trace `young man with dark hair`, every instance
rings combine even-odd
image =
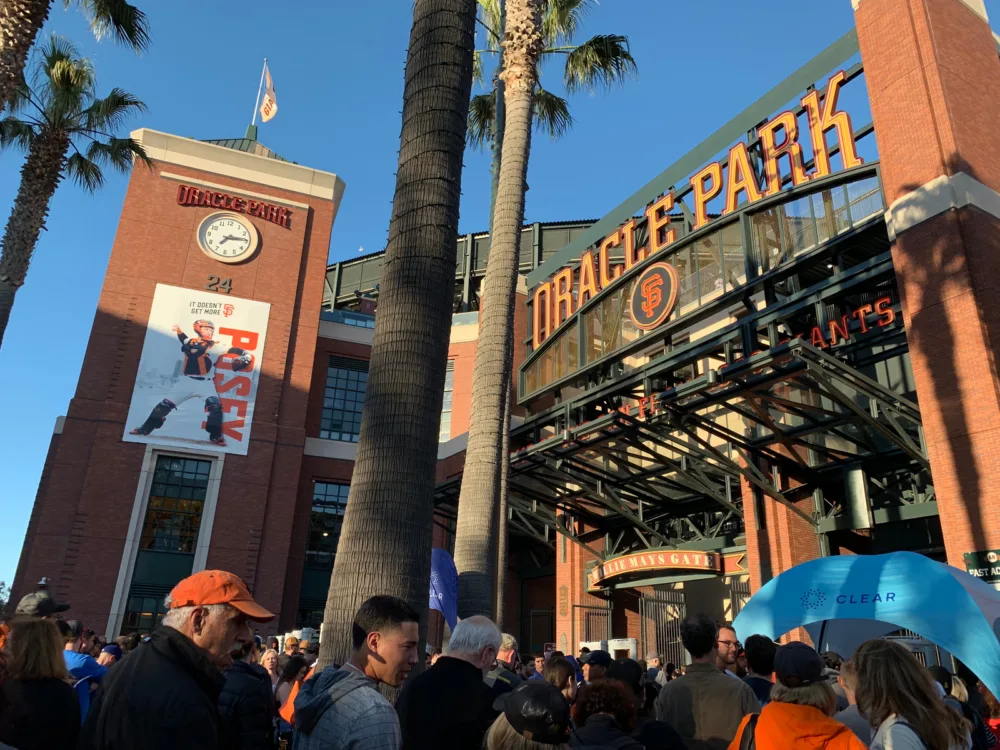
[[[84,630],[82,623],[77,620],[66,621],[58,620],[57,624],[64,639],[64,659],[67,671],[74,682],[74,686],[80,705],[81,722],[86,718],[91,702],[91,686],[97,687],[107,673],[107,667],[101,665],[88,653],[82,653]]]
[[[379,684],[397,687],[404,682],[412,666],[418,662],[419,614],[403,600],[390,596],[375,596],[364,602],[356,613],[352,628],[353,653],[342,668],[329,667],[303,684],[295,700],[295,750],[343,750],[361,746],[369,750],[399,750],[401,743],[400,723],[394,708],[379,692]]]
[[[719,670],[733,677],[737,677],[736,670],[736,665],[739,653],[740,644],[735,631],[731,625],[723,623],[717,626],[717,639],[718,653],[716,664]]]
[[[703,614],[692,614],[682,621],[680,631],[682,644],[692,658],[685,674],[672,680],[662,687],[655,702],[656,718],[672,726],[680,735],[689,748],[704,748],[708,750],[725,750],[734,737],[744,716],[760,710],[760,705],[749,685],[720,671],[716,664],[719,656],[718,627],[713,619]]]
[[[774,661],[777,645],[768,637],[761,635],[752,635],[746,639],[745,652],[749,673],[744,680],[752,689],[762,707],[768,703],[773,685],[771,678],[774,671]]]
[[[532,679],[543,680],[543,676],[546,659],[544,652],[534,652],[533,657],[535,671],[531,678]]]

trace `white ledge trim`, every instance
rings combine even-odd
[[[959,0],[971,10],[988,23],[988,17],[984,0]],[[857,11],[863,0],[851,0],[854,11]]]
[[[885,213],[885,217],[890,242],[894,241],[899,234],[946,211],[971,205],[995,217],[1000,218],[1000,194],[962,171],[952,176],[943,175],[894,201]]]
[[[327,320],[320,320],[319,329],[319,336],[322,338],[357,343],[370,346],[373,340],[373,329],[354,326]]]
[[[356,443],[318,438],[306,437],[304,447],[304,454],[309,456],[352,461],[356,459],[358,445]]]
[[[234,194],[306,210],[311,208],[308,204],[266,194],[254,192],[217,183],[207,181],[161,170],[160,176],[166,179],[228,192]]]

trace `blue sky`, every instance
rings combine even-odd
[[[333,261],[384,247],[395,179],[403,75],[412,4],[398,0],[310,2],[283,6],[261,0],[246,0],[236,5],[202,0],[140,1],[150,15],[153,44],[142,58],[107,41],[95,43],[78,12],[56,3],[42,35],[65,34],[95,63],[101,92],[118,85],[146,101],[150,110],[132,124],[196,138],[241,137],[249,124],[263,57],[268,56],[280,107],[276,118],[260,128],[259,140],[287,158],[340,175],[348,184],[329,250]],[[605,0],[588,15],[580,39],[595,33],[626,33],[640,69],[640,80],[606,94],[574,96],[570,101],[576,125],[563,140],[533,139],[525,221],[598,218],[853,26],[850,0],[702,0],[696,3],[661,0]],[[126,178],[114,176],[99,195],[89,196],[68,182],[58,189],[25,286],[19,294],[0,354],[0,488],[4,520],[0,527],[0,581],[13,577],[54,421],[65,411],[74,392],[124,194]],[[483,231],[488,219],[489,172],[486,155],[466,152],[460,231]],[[0,202],[4,222],[18,186],[21,155],[0,154]],[[543,70],[543,85],[561,93],[561,70],[554,64]],[[1000,12],[1000,0],[989,0],[990,11]]]

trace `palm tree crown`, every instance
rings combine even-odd
[[[638,68],[630,52],[628,38],[622,35],[597,35],[578,45],[573,43],[583,18],[597,0],[545,0],[542,29],[545,42],[542,58],[564,55],[564,87],[569,94],[581,90],[594,91],[623,83],[638,75]],[[567,133],[573,122],[566,99],[544,89],[540,85],[535,89],[533,114],[536,128],[555,138]],[[489,91],[473,97],[470,104],[469,121],[469,141],[475,148],[483,148],[492,143],[495,119],[496,91],[494,84]],[[479,0],[479,23],[485,32],[486,47],[476,52],[476,83],[484,84],[482,57],[499,53],[501,0]]]
[[[30,85],[24,78],[9,101],[9,115],[0,121],[0,147],[17,147],[27,152],[17,195],[0,244],[0,343],[6,327],[17,290],[23,285],[31,258],[47,216],[51,199],[66,174],[90,193],[104,185],[104,168],[128,173],[135,159],[150,164],[148,157],[138,141],[114,135],[133,113],[144,111],[146,106],[130,93],[115,88],[104,98],[97,97],[93,66],[65,39],[53,37],[38,54]]]
[[[146,111],[145,104],[126,91],[114,87],[105,98],[97,98],[95,73],[91,61],[79,56],[74,46],[64,38],[53,36],[39,56],[29,84],[26,80],[15,92],[10,103],[10,114],[0,122],[0,148],[15,146],[29,153],[35,140],[45,135],[61,135],[66,139],[67,151],[62,166],[64,171],[86,190],[93,192],[104,184],[103,168],[108,167],[122,173],[128,173],[135,157],[149,165],[149,160],[141,145],[131,138],[120,138],[114,135],[134,113]]]

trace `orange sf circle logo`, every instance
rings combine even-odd
[[[632,291],[629,308],[632,319],[637,328],[644,330],[653,330],[668,319],[676,304],[679,284],[676,270],[670,265],[664,262],[657,262],[645,268],[635,281]]]

